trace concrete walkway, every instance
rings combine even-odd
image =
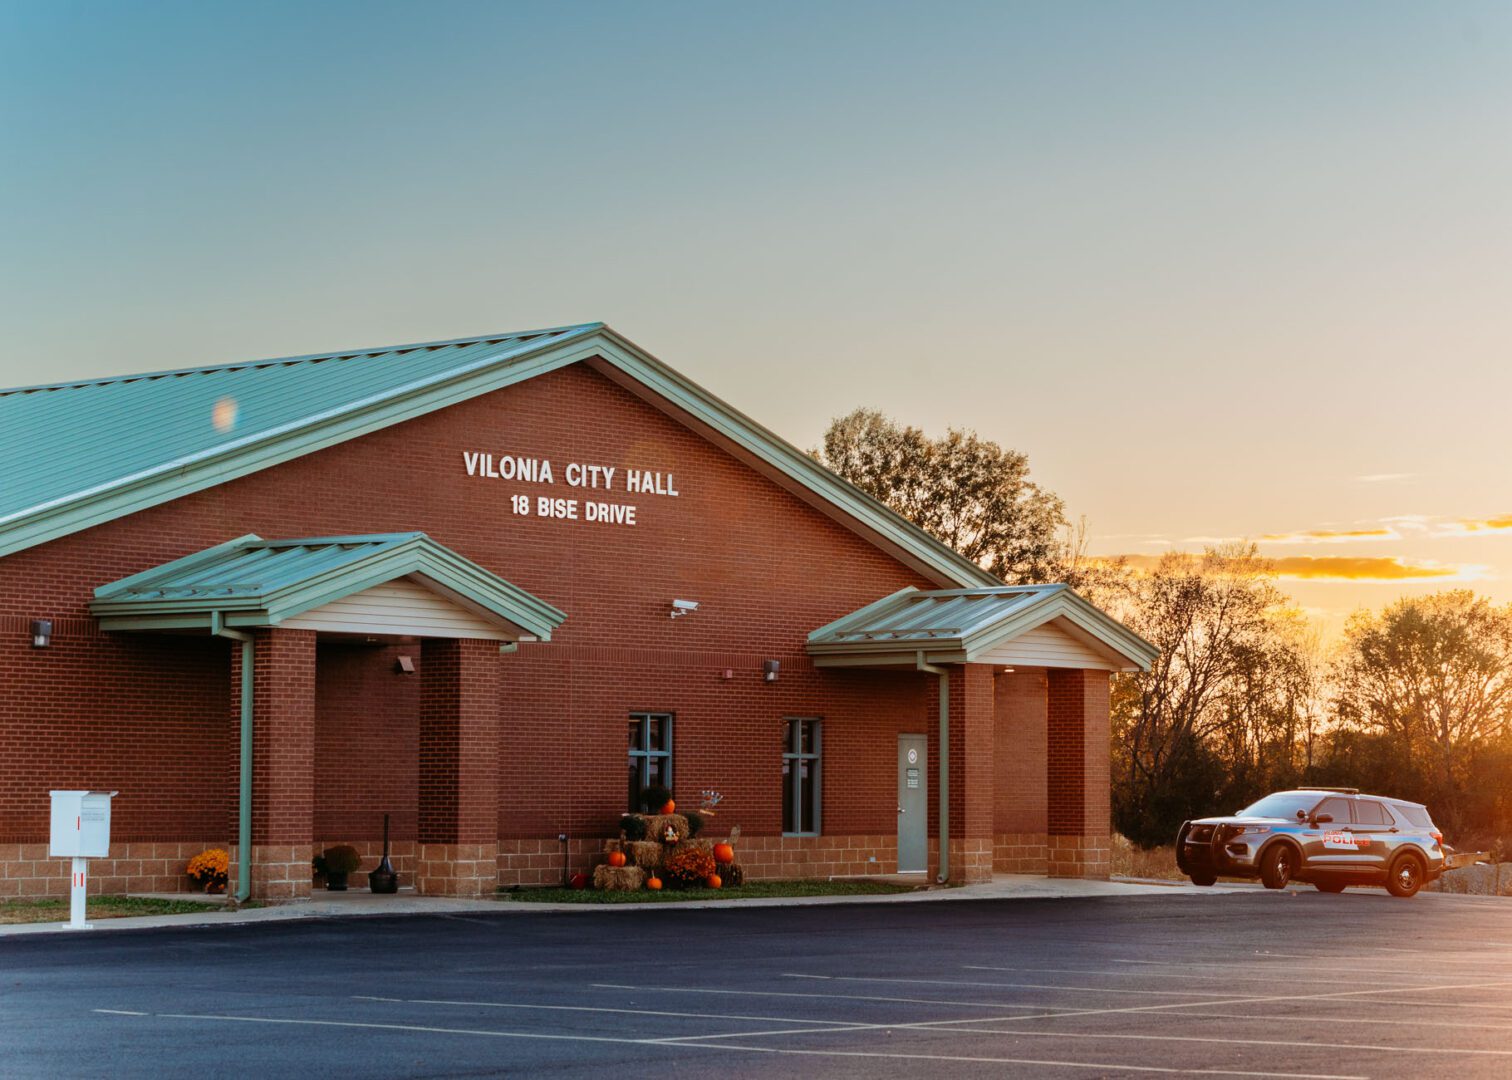
[[[666,908],[668,903],[569,904],[524,902],[502,898],[472,899],[421,896],[403,888],[397,895],[379,895],[357,890],[341,893],[319,892],[309,901],[236,911],[211,909],[196,913],[96,919],[92,923],[95,932],[171,926],[223,926],[318,918],[403,915],[408,914],[453,915],[479,912],[497,915],[542,913],[631,912]],[[998,875],[992,882],[953,888],[936,888],[905,893],[870,895],[757,898],[746,900],[704,900],[677,902],[678,909],[690,909],[947,902],[970,900],[995,900],[1182,895],[1196,896],[1243,890],[1243,886],[1219,886],[1203,889],[1185,883],[1125,880],[1089,881],[1022,875]],[[0,925],[0,937],[69,932],[64,922]],[[192,894],[153,894],[170,899],[199,899]]]

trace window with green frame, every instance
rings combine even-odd
[[[787,718],[785,748],[783,756],[783,835],[806,836],[819,835],[821,830],[822,782],[822,721],[816,718]]]
[[[641,793],[646,787],[655,784],[671,790],[673,786],[672,764],[673,734],[673,715],[669,713],[636,712],[630,714],[628,726],[628,808],[631,813],[641,811]]]

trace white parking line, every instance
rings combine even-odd
[[[1274,952],[1267,952],[1257,955],[1257,959],[1278,959],[1311,961],[1315,963],[1337,961],[1363,961],[1370,962],[1391,961],[1393,957],[1376,955],[1375,951],[1400,954],[1402,963],[1406,963],[1413,957],[1420,957],[1435,963],[1474,964],[1482,966],[1497,966],[1498,959],[1474,955],[1474,950],[1446,950],[1442,951],[1413,949],[1379,946],[1371,954],[1330,956],[1317,953],[1297,954]]]
[[[821,1050],[743,1046],[721,1043],[716,1047],[690,1042],[567,1034],[438,1027],[430,1025],[398,1024],[235,1015],[161,1013],[149,1015],[164,1019],[376,1030],[498,1038],[603,1043],[663,1048],[674,1047],[809,1056],[1000,1064],[1137,1073],[1207,1075],[1265,1078],[1276,1080],[1370,1080],[1365,1076],[1204,1068],[1198,1069],[1065,1060]]]
[[[921,1004],[973,1008],[1036,1010],[1045,1006],[1035,1005],[886,996],[742,990],[694,987],[648,986],[591,983],[591,988],[648,992],[819,999],[826,1000],[843,1000],[884,1003]]]
[[[1321,1001],[1409,992],[1428,992],[1467,989],[1496,988],[1512,986],[1512,982],[1498,981],[1494,982],[1394,988],[1383,988],[1313,994],[1242,997],[1219,1001],[1207,1001],[1096,1009],[1061,1010],[1016,1018],[1021,1021],[1040,1019],[1162,1011],[1190,1008],[1203,1008],[1215,1005],[1242,1005],[1281,1002]],[[1425,1006],[1438,1008],[1458,1004],[1445,1002],[1426,1002]],[[927,1022],[944,1025],[959,1022],[951,1021]],[[1495,1005],[1487,1008],[1501,1008]],[[958,1021],[968,1023],[978,1021]]]
[[[1409,1017],[1369,1018],[1351,1015],[1347,1022],[1351,1025],[1366,1024],[1385,1025],[1395,1027],[1434,1027],[1480,1031],[1512,1031],[1512,1025],[1477,1022],[1462,1022],[1423,1020]],[[1284,1018],[1288,1024],[1312,1023],[1333,1026],[1340,1023],[1339,1016],[1322,1016],[1306,1013],[1268,1014],[1243,1014],[1212,1012],[1183,1013],[1188,1017],[1238,1020],[1265,1023]]]
[[[1449,1047],[1424,1047],[1387,1045],[1330,1043],[1309,1041],[1270,1040],[1224,1037],[1120,1033],[1008,1030],[996,1028],[951,1027],[951,1033],[958,1032],[1051,1038],[1172,1042],[1281,1047],[1301,1049],[1339,1049],[1421,1054],[1452,1054],[1512,1057],[1512,1050],[1480,1049]],[[910,1029],[916,1025],[901,1025]]]
[[[957,986],[965,988],[992,988],[1031,989],[1078,993],[1178,997],[1196,997],[1228,998],[1230,994],[1195,991],[1164,991],[1022,983],[962,981],[892,977],[831,976],[817,975],[786,975],[783,977],[819,979],[840,982],[856,982],[950,986]]]
[[[1269,970],[1292,972],[1300,970],[1293,962],[1271,964],[1265,963],[1274,953],[1255,957],[1253,961],[1215,962],[1191,961],[1172,962],[1137,959],[1112,959],[1111,963],[1142,967],[1153,966],[1163,967],[1252,970],[1257,967]],[[1316,963],[1320,969],[1338,973],[1373,974],[1387,974],[1408,977],[1420,977],[1422,972],[1399,969],[1339,967],[1322,958]],[[1483,964],[1493,972],[1504,971],[1507,965],[1500,963]],[[1309,969],[1305,967],[1300,969],[1303,974],[1309,973]]]
[[[1287,1073],[1208,1068],[1170,1067],[1081,1061],[889,1052],[822,1050],[744,1046],[721,1043],[718,1048],[723,1051],[735,1050],[783,1055],[941,1062],[975,1063],[1034,1066],[1048,1068],[1089,1069],[1107,1073],[1128,1072],[1163,1074],[1232,1076],[1274,1078],[1290,1080],[1369,1080],[1369,1077],[1332,1074]]]
[[[738,1020],[768,1023],[785,1023],[803,1025],[852,1026],[852,1022],[819,1020],[812,1018],[792,1018],[735,1014],[707,1013],[658,1010],[483,1001],[428,999],[409,999],[353,995],[353,999],[379,1002],[502,1009],[601,1013],[718,1020]]]
[[[1210,981],[1253,981],[1284,982],[1294,985],[1301,983],[1313,984],[1358,985],[1360,979],[1318,979],[1300,978],[1294,975],[1201,975],[1182,972],[1154,972],[1139,970],[1108,971],[1026,967],[1004,967],[981,965],[962,965],[963,970],[1006,972],[1028,972],[1072,975],[1183,979]]]

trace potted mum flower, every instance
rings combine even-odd
[[[186,871],[191,880],[206,893],[215,894],[224,893],[228,879],[229,859],[228,852],[223,849],[209,849],[194,856],[187,864]]]

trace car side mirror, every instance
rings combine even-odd
[[[1329,823],[1333,822],[1334,819],[1332,815],[1324,813],[1316,815],[1313,820],[1318,824]]]

